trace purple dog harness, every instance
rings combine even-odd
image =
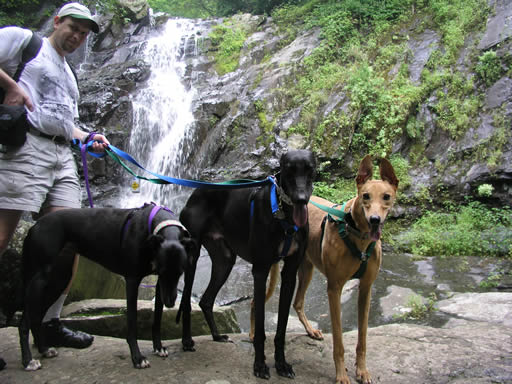
[[[159,231],[166,227],[171,226],[177,226],[183,229],[188,234],[188,230],[179,221],[174,219],[175,220],[165,220],[161,222],[157,225],[153,231],[153,235],[157,235]],[[170,209],[161,206],[155,205],[152,209],[148,218],[148,233],[151,234],[151,229],[153,220],[156,215],[160,209],[164,209],[174,215],[174,213]]]
[[[164,228],[170,226],[177,226],[181,228],[188,234],[188,230],[184,227],[182,223],[175,219],[165,220],[159,223],[152,232],[151,230],[153,223],[153,221],[157,214],[160,209],[170,212],[174,217],[175,215],[168,207],[159,206],[152,202],[150,203],[153,207],[148,217],[148,234],[151,235],[151,234],[156,235]],[[144,205],[131,211],[123,226],[120,240],[123,241],[126,232],[130,224],[132,217],[136,210],[143,208],[148,204],[144,204]]]

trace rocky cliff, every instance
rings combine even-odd
[[[243,177],[260,178],[276,170],[278,155],[292,147],[314,147],[326,173],[333,177],[353,178],[354,166],[364,154],[353,145],[358,124],[340,125],[326,134],[323,145],[313,145],[311,137],[290,128],[298,125],[304,105],[292,107],[285,91],[288,84],[293,84],[304,60],[320,43],[319,30],[305,28],[291,42],[286,42],[271,18],[247,15],[233,16],[228,24],[243,25],[248,37],[243,45],[237,69],[220,77],[215,70],[215,49],[208,37],[212,27],[226,21],[221,19],[197,21],[196,36],[184,36],[182,51],[186,66],[183,82],[197,91],[193,104],[195,121],[191,128],[193,140],[189,143],[185,174],[208,180]],[[459,201],[464,195],[478,198],[477,189],[480,184],[491,184],[495,192],[485,201],[498,205],[509,205],[512,201],[512,135],[510,131],[512,111],[512,82],[506,69],[502,78],[489,85],[479,83],[474,72],[476,58],[491,49],[502,59],[510,55],[512,29],[507,21],[512,12],[512,2],[496,0],[489,3],[493,10],[486,23],[468,34],[454,67],[447,69],[467,79],[474,79],[473,95],[479,100],[478,109],[461,135],[451,135],[442,127],[439,104],[443,89],[442,84],[430,92],[411,114],[410,119],[421,128],[419,138],[404,134],[392,143],[392,152],[408,162],[408,180],[402,184],[403,188],[396,213],[418,213],[418,206],[448,199]],[[87,62],[82,65],[79,78],[82,100],[80,106],[81,121],[87,128],[106,132],[114,145],[124,148],[132,126],[133,96],[143,88],[151,72],[151,62],[139,56],[147,38],[165,24],[166,15],[140,14],[129,23],[121,25],[111,16],[103,15],[101,33],[90,38]],[[397,41],[407,41],[403,62],[397,63],[388,75],[391,80],[402,64],[407,63],[409,81],[419,83],[422,73],[432,56],[443,49],[440,31],[422,27],[423,15],[419,14],[401,30],[395,32]],[[90,162],[96,198],[111,196],[126,175],[117,165],[94,160]],[[317,108],[311,121],[322,122],[331,113],[344,113],[349,121],[356,121],[365,112],[349,106],[349,96],[341,83]],[[192,52],[190,44],[200,37],[199,52]]]

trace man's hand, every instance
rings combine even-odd
[[[0,87],[5,90],[5,95],[3,103],[7,105],[25,105],[30,111],[34,111],[34,107],[29,97],[23,89],[11,78],[4,71],[0,69]]]
[[[106,137],[104,135],[100,134],[96,134],[92,140],[94,140],[92,147],[93,152],[101,153],[99,152],[105,152],[106,147],[110,144]]]

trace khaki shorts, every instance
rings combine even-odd
[[[75,161],[69,144],[57,144],[50,140],[27,133],[27,139],[24,145],[18,148],[0,146],[0,209],[8,209],[35,212],[39,212],[41,208],[57,207],[80,208],[81,190]]]

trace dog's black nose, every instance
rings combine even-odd
[[[372,215],[369,220],[371,225],[376,225],[380,224],[381,220],[380,216],[374,215]]]

